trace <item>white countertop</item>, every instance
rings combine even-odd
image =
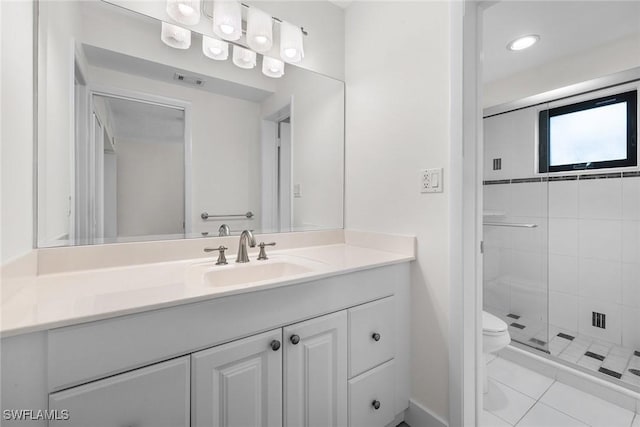
[[[341,274],[415,260],[414,254],[389,252],[346,244],[334,244],[269,252],[270,261],[256,261],[253,255],[250,263],[266,263],[295,258],[301,262],[313,264],[313,271],[281,279],[266,280],[246,284],[218,287],[188,284],[187,274],[194,266],[203,264],[203,258],[174,261],[13,278],[2,282],[2,295],[0,321],[0,336],[5,337],[77,324],[156,309],[301,283]],[[229,266],[215,267],[211,261],[212,268],[233,268],[233,254],[229,254]]]

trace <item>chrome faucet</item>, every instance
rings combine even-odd
[[[227,224],[223,224],[219,227],[218,232],[219,233],[218,236],[220,237],[229,236],[231,235],[231,231],[229,226]]]
[[[236,260],[236,263],[245,263],[249,262],[248,252],[247,248],[247,244],[252,248],[256,246],[256,242],[252,232],[253,231],[245,230],[241,232],[240,238],[238,252]]]

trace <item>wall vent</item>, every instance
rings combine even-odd
[[[175,80],[188,84],[196,86],[204,86],[205,82],[205,81],[197,77],[190,76],[180,73],[175,73],[174,76],[174,80]]]
[[[595,327],[605,329],[606,327],[606,315],[603,313],[592,312],[592,326]]]

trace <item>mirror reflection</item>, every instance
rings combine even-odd
[[[237,68],[232,61],[214,61],[200,50],[204,35],[191,32],[191,49],[182,50],[169,47],[160,38],[163,21],[100,1],[74,1],[58,3],[40,2],[39,31],[38,241],[39,247],[214,236],[251,229],[261,233],[342,228],[343,219],[344,83],[287,63],[283,75],[276,79],[263,74],[259,66],[252,69]]]

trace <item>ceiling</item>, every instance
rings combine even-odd
[[[495,3],[486,10],[483,17],[484,81],[489,82],[502,79],[530,68],[537,67],[560,58],[587,51],[625,37],[640,33],[640,0],[624,1],[524,1],[508,0]],[[542,38],[532,48],[518,52],[508,51],[505,46],[511,41],[526,34],[538,34]]]
[[[354,1],[352,0],[329,0],[329,2],[343,9],[345,9]]]
[[[94,95],[97,99],[93,102],[103,102],[109,112],[112,135],[115,139],[117,144],[131,140],[138,142],[159,143],[177,143],[182,144],[184,140],[184,111],[180,109],[133,100],[99,95]]]
[[[262,102],[273,93],[272,92],[222,79],[166,65],[86,44],[82,44],[82,49],[87,62],[94,67],[104,68],[178,85],[187,85],[175,79],[176,72],[189,77],[190,81],[198,79],[205,83],[201,86],[187,84],[190,88],[197,89],[216,94],[254,102]]]

